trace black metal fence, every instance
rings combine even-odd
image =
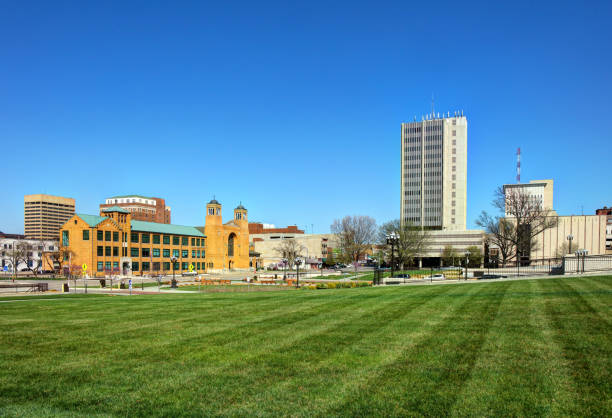
[[[612,271],[612,255],[571,255],[560,258],[532,259],[527,262],[513,263],[502,266],[493,264],[482,269],[470,269],[470,271],[479,271],[485,274],[493,274],[507,276],[519,276],[568,274],[575,273],[579,274],[589,272]]]

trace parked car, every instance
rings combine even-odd
[[[502,278],[506,278],[508,277],[504,275],[494,274],[484,274],[479,278],[482,279],[495,279]]]
[[[445,275],[443,274],[435,274],[433,275],[427,276],[426,279],[435,280],[445,280]]]
[[[401,274],[396,274],[392,277],[397,278],[409,278],[411,277],[410,274],[406,274],[400,273]]]

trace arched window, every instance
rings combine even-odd
[[[234,247],[235,233],[234,235],[233,233],[229,235],[228,242],[228,256],[234,256]]]

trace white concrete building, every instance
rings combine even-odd
[[[456,112],[452,115],[430,114],[419,122],[401,123],[401,221],[434,229],[464,231],[466,226],[467,180],[467,120],[462,112]]]
[[[558,216],[558,223],[556,227],[549,229],[534,237],[535,243],[535,249],[531,251],[531,259],[537,259],[554,258],[558,256],[563,245],[569,246],[568,236],[572,235],[572,250],[584,249],[587,250],[589,255],[602,255],[606,254],[606,234],[607,220],[605,215],[573,215],[571,216]]]
[[[10,255],[15,247],[21,245],[25,245],[25,257],[18,262],[17,267],[17,272],[28,270],[29,267],[37,269],[39,272],[45,270],[52,270],[53,266],[49,265],[46,266],[42,265],[43,255],[46,252],[57,251],[59,243],[58,241],[49,240],[25,239],[22,235],[12,234],[4,234],[0,233],[0,259],[1,269],[4,273],[6,266],[6,272],[13,272],[13,261]]]
[[[254,247],[254,251],[260,254],[260,257],[263,267],[268,267],[280,263],[282,258],[277,249],[282,241],[288,239],[293,239],[304,248],[302,255],[306,262],[303,267],[307,269],[313,268],[317,268],[318,264],[327,258],[328,248],[334,248],[334,234],[303,234],[281,233],[269,233],[267,234],[250,234],[250,240]]]
[[[546,180],[533,180],[528,183],[509,184],[503,185],[504,194],[519,193],[528,195],[530,199],[540,204],[543,209],[553,211],[553,191],[554,183],[552,179],[548,179]],[[508,208],[506,208],[505,213],[506,216],[512,216],[512,214],[508,213]]]

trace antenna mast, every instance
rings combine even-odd
[[[516,179],[518,184],[519,183],[520,185],[520,175],[521,163],[520,159],[521,153],[520,146],[517,150],[517,174]]]

